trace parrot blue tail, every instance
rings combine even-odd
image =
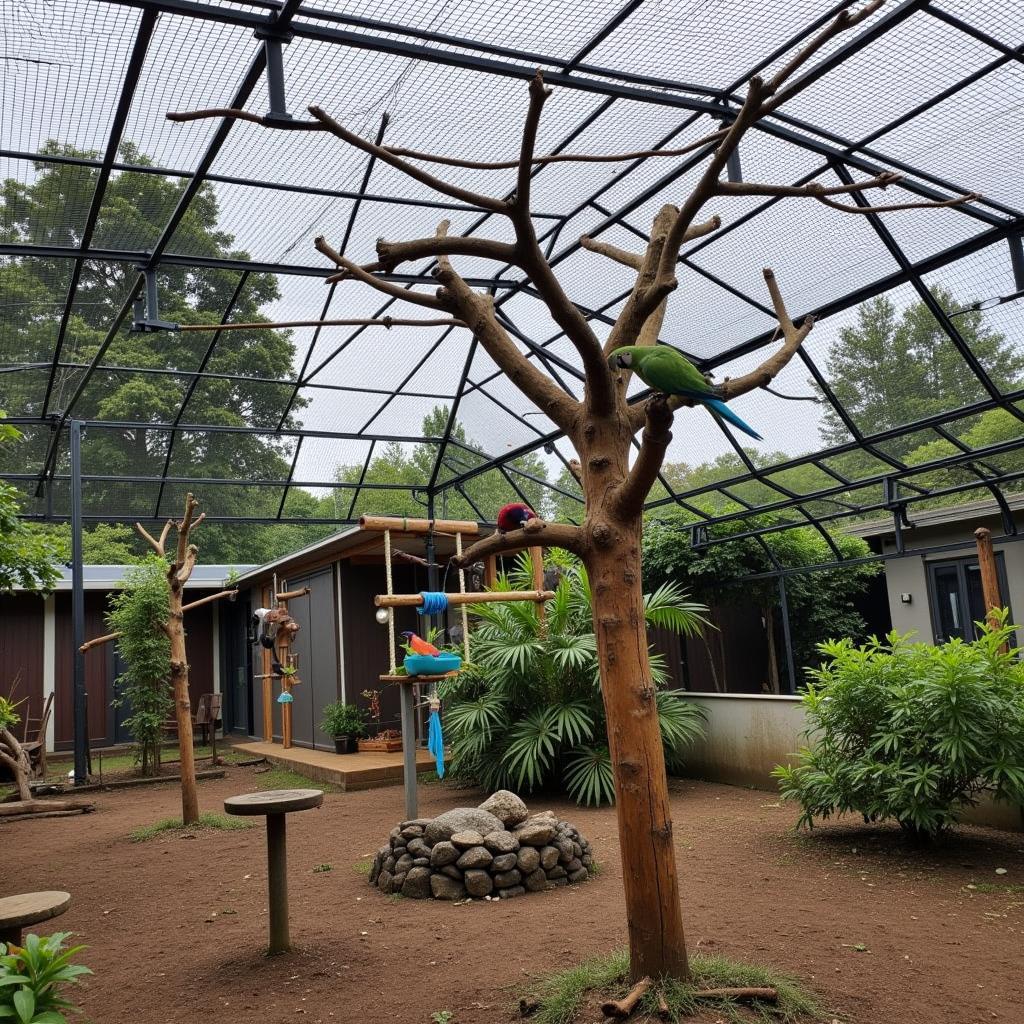
[[[735,413],[721,400],[703,396],[700,400],[722,418],[756,440],[764,440],[761,436]]]
[[[439,778],[443,778],[445,769],[444,760],[444,748],[441,722],[439,713],[435,711],[430,711],[428,727],[428,750],[435,758],[437,774]]]

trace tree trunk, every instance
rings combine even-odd
[[[631,978],[670,976],[684,981],[690,977],[682,923],[664,757],[653,682],[650,670],[640,567],[641,522],[639,517],[615,530],[619,535],[612,544],[593,548],[584,559],[590,576],[609,744],[615,779],[617,816],[629,930]]]
[[[32,796],[29,783],[31,768],[29,758],[14,735],[4,727],[0,731],[0,746],[7,749],[0,749],[0,761],[12,772],[20,801],[27,802],[32,800]]]
[[[178,733],[182,800],[182,820],[185,825],[198,821],[199,815],[195,772],[190,696],[189,689],[189,669],[186,652],[182,607],[182,584],[172,578],[167,629],[170,642],[170,655],[171,675]]]
[[[774,694],[781,694],[781,689],[775,635],[774,611],[771,605],[766,605],[763,609],[768,648],[768,669],[770,692]]]

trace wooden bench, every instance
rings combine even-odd
[[[0,942],[22,946],[22,928],[63,915],[70,905],[71,897],[69,893],[61,891],[43,891],[0,898]]]

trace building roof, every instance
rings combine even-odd
[[[83,584],[85,590],[100,591],[117,589],[122,585],[126,574],[133,566],[127,565],[84,565],[83,570]],[[197,565],[185,587],[189,589],[218,589],[224,586],[231,572],[246,573],[254,567],[247,565]],[[71,569],[67,567],[61,567],[61,578],[55,583],[53,590],[59,592],[71,591],[72,587]]]

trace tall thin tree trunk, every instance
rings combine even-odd
[[[774,694],[781,694],[781,688],[777,652],[777,647],[775,639],[775,630],[774,611],[772,605],[766,605],[763,610],[768,649],[768,669],[770,692]]]
[[[182,599],[183,585],[172,578],[167,629],[170,645],[171,674],[180,752],[180,766],[183,824],[198,822],[199,814],[194,759],[189,678],[182,610]]]
[[[689,972],[682,922],[664,756],[657,712],[656,693],[650,670],[640,568],[640,518],[623,527],[618,542],[613,547],[592,549],[585,558],[593,594],[593,614],[598,644],[609,745],[616,783],[616,806],[628,920],[632,978],[668,976],[687,980]]]

